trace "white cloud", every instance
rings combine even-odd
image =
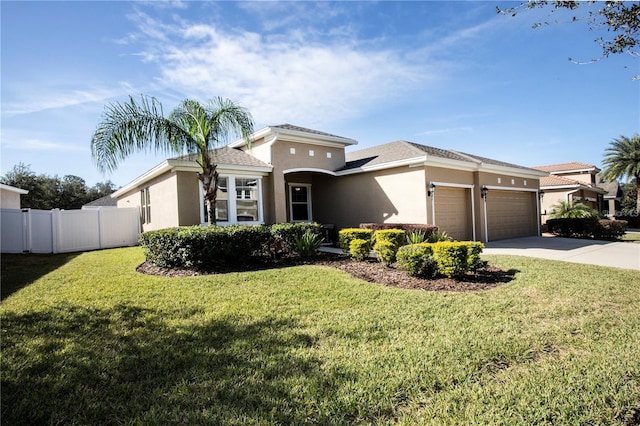
[[[375,50],[358,47],[357,39],[351,43],[347,40],[316,42],[316,36],[305,30],[293,29],[288,33],[267,36],[248,31],[224,32],[216,26],[202,24],[192,25],[181,22],[152,42],[146,57],[155,59],[160,69],[159,83],[173,90],[184,92],[187,96],[202,100],[218,95],[230,98],[243,104],[252,112],[257,122],[265,124],[286,121],[297,123],[321,124],[362,114],[374,104],[407,95],[421,83],[436,78],[434,70],[422,64],[413,64],[406,61],[402,52],[390,49]],[[139,19],[147,25],[154,25],[148,19]],[[153,33],[144,29],[140,29],[153,39]],[[178,34],[168,39],[166,34]]]
[[[70,107],[88,103],[102,103],[114,97],[120,96],[124,93],[130,93],[132,86],[126,82],[120,82],[112,87],[86,87],[82,89],[70,90],[65,90],[56,88],[47,92],[37,91],[36,93],[29,88],[20,89],[20,96],[13,96],[13,98],[19,98],[21,102],[8,102],[3,104],[2,115],[8,117],[39,112],[47,110],[58,109]]]

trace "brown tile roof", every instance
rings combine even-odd
[[[397,141],[348,153],[346,155],[347,165],[341,170],[345,170],[367,166],[373,166],[386,163],[410,159],[415,157],[428,156],[479,164],[481,163],[530,170],[530,168],[474,155],[464,153],[452,150],[447,150],[406,141]]]
[[[532,168],[550,173],[557,172],[568,172],[576,170],[588,170],[593,169],[599,172],[599,169],[594,165],[584,163],[576,162],[571,162],[567,163],[557,164],[550,165],[536,166]]]
[[[573,186],[577,187],[582,185],[587,186],[582,183],[578,181],[571,179],[553,175],[545,176],[540,178],[540,187],[563,186]]]
[[[214,161],[219,165],[244,166],[269,167],[269,165],[249,154],[239,149],[231,148],[226,146],[213,150]],[[190,154],[182,156],[176,157],[173,159],[196,161],[198,155],[194,154]]]

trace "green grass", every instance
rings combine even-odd
[[[628,233],[628,232],[624,234],[622,238],[623,241],[629,241],[637,243],[640,243],[640,233],[634,232],[636,233]]]
[[[400,424],[633,424],[640,421],[640,277],[633,271],[506,256],[486,257],[492,264],[517,271],[514,281],[485,292],[454,293],[401,290],[364,282],[327,267],[305,266],[203,277],[175,278],[143,276],[134,269],[144,259],[140,247],[67,255],[6,255],[2,257],[2,286],[5,297],[0,305],[2,336],[2,424]]]

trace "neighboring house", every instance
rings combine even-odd
[[[339,228],[356,226],[364,222],[408,223],[434,224],[456,239],[484,241],[540,234],[539,179],[548,174],[537,170],[473,155],[400,141],[348,153],[345,148],[358,144],[355,140],[292,125],[286,124],[264,128],[252,134],[250,148],[242,139],[214,152],[220,178],[215,212],[218,224],[248,223],[252,224],[309,221],[335,225]],[[198,166],[186,156],[166,160],[114,193],[118,207],[139,207],[144,230],[206,223],[206,215],[202,187],[197,178]]]
[[[605,191],[601,213],[604,215],[609,217],[619,215],[621,208],[621,202],[623,195],[623,193],[618,181],[608,182],[599,181],[597,186]]]
[[[533,168],[550,174],[540,179],[540,188],[543,192],[543,198],[541,203],[542,215],[542,224],[546,223],[553,206],[561,202],[568,202],[572,204],[579,202],[599,211],[604,210],[604,196],[608,192],[597,184],[597,175],[601,170],[594,165],[577,162],[566,163],[533,167]]]
[[[4,184],[0,184],[0,208],[13,209],[20,209],[21,205],[20,196],[23,195],[28,194],[28,191],[23,189],[18,188]]]
[[[107,207],[108,208],[113,207],[113,208],[117,207],[117,200],[109,195],[107,195],[83,205],[81,209],[90,209],[103,208]]]

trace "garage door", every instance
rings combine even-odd
[[[438,186],[435,196],[435,224],[440,231],[444,231],[451,237],[457,240],[472,240],[471,204],[470,195],[470,189],[464,188],[458,188],[442,187]]]
[[[489,241],[527,236],[537,235],[538,231],[537,218],[537,213],[534,192],[489,190],[486,201],[488,222],[487,223]]]

